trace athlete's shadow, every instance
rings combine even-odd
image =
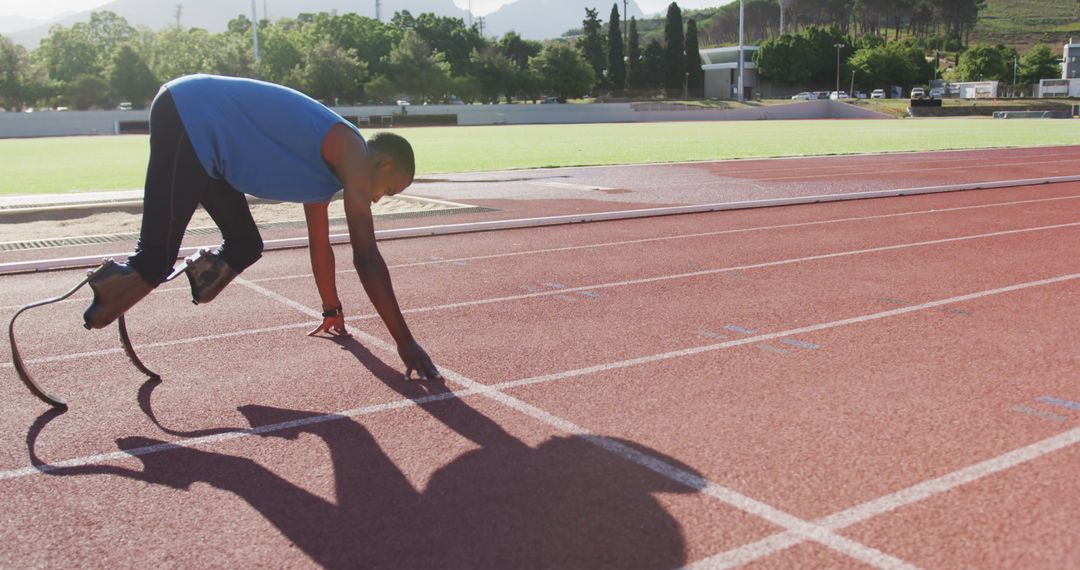
[[[359,418],[336,418],[263,433],[259,436],[294,439],[309,433],[326,443],[331,457],[336,496],[331,502],[292,483],[256,461],[186,446],[149,452],[165,442],[142,438],[117,439],[118,448],[131,451],[143,464],[142,470],[106,465],[64,468],[40,467],[51,475],[114,475],[186,491],[197,481],[234,494],[248,503],[318,564],[328,567],[475,568],[539,567],[552,568],[670,568],[685,564],[684,540],[679,525],[653,496],[658,493],[685,493],[693,490],[607,452],[581,438],[554,436],[532,447],[508,433],[500,425],[458,397],[434,398],[419,407],[469,442],[468,450],[434,472],[419,490],[394,463]],[[337,341],[388,386],[412,399],[448,392],[440,382],[405,382],[400,372],[378,359],[354,340],[342,339]],[[319,414],[251,405],[239,408],[253,428],[312,418]],[[610,440],[692,473],[689,467],[628,441]],[[27,440],[33,456],[33,442],[51,418],[46,413],[32,428]],[[410,445],[425,446],[429,433],[409,433]],[[442,434],[429,445],[440,446],[455,438]],[[526,418],[520,425],[543,427]],[[320,471],[325,466],[312,464],[309,470]]]

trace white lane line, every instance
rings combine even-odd
[[[851,256],[973,240],[991,237],[996,237],[1067,228],[1080,226],[1080,222],[1068,223],[955,237],[831,253],[781,260],[674,274],[565,288],[556,290],[532,292],[500,297],[443,304],[434,306],[403,310],[403,314],[413,314],[470,307],[585,291],[631,286],[734,272]],[[373,318],[378,315],[364,315],[345,319],[351,321]]]
[[[466,387],[465,391],[440,394],[414,400],[404,400],[300,420],[313,423],[380,412],[389,409],[418,405],[428,401],[478,394],[519,402],[523,411],[569,433],[588,434],[584,429],[529,405],[501,392],[505,388],[551,381],[682,356],[788,335],[797,334],[909,313],[922,309],[1077,279],[1080,274],[1071,274],[1048,279],[1028,282],[873,314],[701,347],[579,369],[572,371],[486,386],[445,368],[443,372],[451,379]],[[1006,459],[989,460],[961,471],[959,475],[945,476],[823,519],[821,523],[834,530],[896,508],[908,502],[913,502],[994,472],[1002,470],[1080,441],[1080,427],[1061,435],[1007,455]],[[744,563],[773,553],[808,539],[818,541],[832,548],[842,548],[844,553],[866,562],[883,567],[906,567],[906,563],[868,547],[864,550],[831,533],[820,535],[821,526],[795,528],[788,531],[696,563],[694,567],[730,567],[726,563]],[[42,466],[0,471],[0,480],[30,476],[64,467],[94,464],[186,446],[200,445],[295,427],[292,421],[234,433],[187,439],[140,449],[89,456],[52,463]],[[240,283],[271,296],[304,313],[315,316],[316,311],[242,279]],[[773,512],[748,497],[743,509],[754,509],[759,512],[749,511],[768,520],[784,518],[781,511]],[[389,343],[361,331],[353,331],[369,345],[392,353],[396,352]],[[711,487],[695,475],[678,471],[678,481],[703,491]],[[711,496],[724,497],[734,501],[740,494],[718,486],[710,492]],[[653,458],[641,459],[633,449],[627,458],[653,470]],[[618,443],[589,433],[589,441],[606,449],[607,442]],[[832,536],[840,541],[834,544]]]
[[[1045,279],[1006,286],[895,309],[770,333],[756,335],[728,341],[590,366],[567,371],[500,383],[492,386],[498,389],[503,389],[599,373],[729,348],[768,341],[781,338],[800,335],[850,325],[873,321],[996,295],[1080,279],[1080,272]]]
[[[932,214],[1056,201],[1078,199],[1080,196],[1055,197],[936,209],[853,217],[774,225],[684,234],[608,242],[602,242],[572,246],[527,250],[512,252],[394,264],[387,266],[392,269],[418,267],[521,256],[553,253],[648,243],[683,239],[687,239],[753,232],[863,221]],[[248,281],[258,283],[311,277],[309,273],[254,279]],[[351,274],[353,269],[338,270],[337,274]]]
[[[460,398],[473,394],[473,391],[451,391],[429,395],[414,399],[396,400],[388,403],[371,405],[333,413],[319,415],[246,429],[207,436],[183,439],[121,451],[99,454],[52,462],[46,464],[4,471],[0,471],[0,480],[20,478],[37,475],[66,468],[95,465],[113,461],[153,454],[179,448],[205,446],[224,441],[286,430],[308,425],[375,414],[447,399]]]
[[[916,151],[912,153],[896,154],[873,153],[858,155],[837,155],[810,157],[781,157],[766,160],[797,160],[801,158],[824,159],[849,159],[855,157],[867,159],[878,157],[885,157],[886,161],[873,164],[863,164],[790,165],[786,166],[768,165],[758,168],[748,168],[740,171],[740,174],[772,173],[788,171],[813,170],[824,168],[866,168],[867,166],[894,167],[906,165],[911,166],[918,166],[919,170],[931,172],[936,170],[936,166],[927,166],[932,163],[941,163],[954,165],[959,158],[942,156],[941,152],[951,153],[956,151],[939,151],[928,156],[924,152]],[[1052,153],[1033,154],[1024,156],[1015,156],[1005,157],[1009,160],[1044,159],[1056,159],[1055,163],[1060,160],[1072,161],[1078,158],[1078,152],[1056,152]],[[978,165],[967,164],[968,168],[984,164],[990,159],[984,157],[976,159],[967,158],[966,160],[978,162]],[[1004,164],[1026,164],[1026,162],[1010,163],[994,162],[995,165]],[[827,162],[824,160],[814,160],[814,162]]]
[[[877,498],[817,520],[817,524],[836,531],[924,500],[1069,447],[1080,442],[1080,426],[1034,443],[890,494]],[[807,540],[789,531],[785,531],[755,542],[697,561],[687,567],[695,569],[728,568],[753,561],[776,553]]]
[[[477,306],[586,291],[630,286],[749,270],[858,255],[971,240],[1080,226],[1080,222],[1068,223],[956,237],[824,254],[737,266],[597,284],[553,290],[533,292],[401,310],[403,314],[415,314]],[[136,348],[170,346],[250,334],[257,332],[268,332],[309,326],[308,322],[287,325],[166,341],[137,346]],[[72,354],[30,359],[24,359],[27,364],[64,361],[120,352],[118,348]],[[345,318],[348,323],[374,319],[379,316],[373,313]],[[12,362],[3,362],[0,366],[10,367]],[[317,317],[321,323],[321,313]]]
[[[526,183],[535,186],[566,189],[590,191],[605,190],[610,190],[613,188],[601,186],[560,182],[542,181],[530,181]]]
[[[783,229],[923,215],[988,208],[1003,207],[1055,201],[1080,199],[1080,195],[1022,200],[976,205],[865,216],[832,219],[715,231],[684,234],[608,242],[602,242],[554,248],[546,248],[503,253],[395,264],[387,266],[390,269],[408,268],[522,256],[535,255],[667,241]],[[310,273],[263,278],[249,279],[248,283],[263,283],[312,277]],[[166,284],[154,290],[150,294],[169,293],[188,290],[186,285]],[[88,293],[56,303],[56,305],[85,302]],[[0,311],[16,310],[22,308],[26,304],[0,306]],[[338,270],[337,274],[351,274],[353,269]]]
[[[813,540],[837,551],[879,568],[910,569],[915,567],[899,559],[847,538],[836,535],[824,528],[810,523],[781,510],[674,466],[655,457],[631,448],[620,442],[594,434],[576,424],[447,368],[440,366],[443,376],[468,391],[485,397],[566,433],[574,435],[612,454],[651,470],[669,479],[699,491],[722,502],[794,532],[807,540]],[[242,284],[283,304],[310,316],[321,317],[321,313],[291,299],[244,280],[239,280]],[[363,331],[354,331],[353,335],[366,345],[374,347],[393,355],[397,354],[396,346]]]
[[[850,172],[833,172],[821,174],[787,176],[775,177],[754,178],[754,182],[770,182],[784,180],[805,180],[815,178],[839,178],[872,174],[876,176],[894,174],[910,173],[913,169],[909,167],[900,169],[888,170],[865,170]],[[988,166],[992,168],[1053,164],[1058,165],[1064,162],[1080,161],[1080,157],[1042,161],[1025,161],[1013,163],[1007,162],[996,162]],[[939,167],[924,169],[920,168],[919,171],[934,172],[939,172],[957,170],[971,170],[974,165],[969,164],[960,166]]]

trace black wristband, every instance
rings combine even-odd
[[[338,306],[332,309],[324,311],[321,316],[325,318],[336,316],[342,314],[343,310],[340,304]]]

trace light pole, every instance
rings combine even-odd
[[[851,83],[848,94],[849,97],[854,98],[854,79],[856,74],[856,70],[852,69]]]
[[[845,44],[837,43],[833,45],[837,49],[836,66],[836,88],[837,96],[839,96],[840,72],[840,50],[845,47]]]
[[[252,0],[252,21],[253,43],[253,57],[257,63],[260,59],[260,55],[258,39],[258,21],[255,0]]]
[[[737,69],[738,74],[737,93],[737,99],[740,103],[744,101],[744,1],[740,0],[739,3],[740,10],[739,15],[739,43]]]

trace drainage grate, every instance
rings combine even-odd
[[[0,252],[7,252],[70,246],[103,244],[138,240],[139,234],[134,232],[116,234],[84,236],[9,242],[0,243]],[[495,211],[495,209],[475,206],[464,206],[418,211],[375,214],[375,219],[395,219],[438,216],[452,213],[457,214]],[[306,228],[306,223],[302,221],[259,223],[259,229]],[[215,227],[205,227],[203,228],[190,228],[184,233],[188,236],[219,235],[219,230]],[[340,225],[346,222],[345,217],[329,219],[331,225]]]

